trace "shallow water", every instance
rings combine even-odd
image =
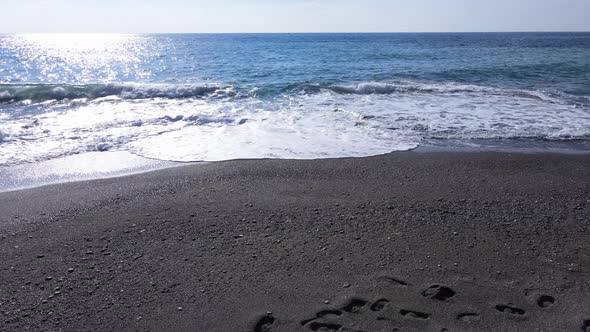
[[[534,145],[558,142],[560,147],[587,150],[590,139],[590,33],[496,33],[490,34],[369,34],[149,35],[0,35],[0,165],[16,165],[94,151],[127,151],[144,157],[176,161],[203,161],[243,158],[316,158],[372,155],[415,148],[421,145],[465,144],[471,146],[487,141],[517,142],[520,148],[528,140]]]

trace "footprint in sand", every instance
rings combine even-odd
[[[338,310],[324,310],[317,313],[316,312],[316,317],[302,321],[301,324],[301,325],[305,325],[314,320],[326,317],[333,316],[340,316],[343,314],[342,311]]]
[[[516,307],[512,305],[496,305],[495,309],[500,312],[505,313],[516,316],[524,316],[526,313],[526,311],[522,309]]]
[[[318,331],[327,332],[338,331],[342,329],[342,325],[333,323],[311,322],[308,327],[313,331]]]
[[[341,310],[330,309],[317,312],[314,318],[301,321],[301,325],[306,327],[313,331],[342,331],[343,325],[329,321],[322,321],[325,317],[329,320],[332,318],[337,318],[342,316],[346,313],[344,312],[356,315],[360,313],[362,310],[369,302],[360,298],[354,298],[350,299],[346,304],[341,307]]]
[[[467,323],[475,321],[480,319],[480,315],[476,313],[462,313],[458,315],[457,316],[457,320],[463,322]]]
[[[384,322],[386,321],[390,323],[389,325],[398,323],[396,320],[375,315],[385,310],[390,303],[390,300],[382,298],[371,303],[361,298],[353,297],[348,300],[338,309],[330,309],[317,312],[313,318],[301,321],[301,325],[312,331],[358,331],[346,325],[352,321],[359,323],[368,322],[372,320]],[[425,319],[424,317],[429,315],[417,312],[407,311],[406,315],[409,317],[415,317],[421,319]]]
[[[537,303],[539,307],[544,308],[548,308],[554,305],[555,301],[555,298],[551,296],[547,295],[542,295],[537,299]]]
[[[375,312],[381,311],[388,305],[390,301],[386,299],[380,299],[373,304],[370,309]]]
[[[426,313],[415,311],[403,309],[401,311],[400,309],[400,314],[405,317],[410,318],[418,319],[422,320],[426,320],[430,318],[430,315]]]
[[[448,287],[439,285],[434,285],[422,292],[423,296],[434,300],[446,302],[450,299],[455,296],[456,292],[452,289]]]
[[[363,307],[367,305],[368,301],[366,301],[362,299],[357,298],[353,298],[341,309],[343,310],[350,313],[356,313],[360,312]]]
[[[259,319],[254,328],[254,332],[267,332],[271,331],[272,326],[275,322],[275,318],[270,315],[267,315]]]

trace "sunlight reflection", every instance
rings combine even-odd
[[[117,73],[129,74],[135,72],[144,58],[147,47],[145,38],[137,35],[113,34],[24,34],[13,37],[12,46],[20,54],[23,60],[29,62],[45,77],[57,79],[65,75],[70,76],[75,81],[86,82],[91,77],[96,77],[97,73],[107,81],[117,79]],[[144,77],[141,72],[137,72],[136,78]]]
[[[111,34],[26,34],[20,36],[26,41],[39,47],[42,47],[48,49],[71,50],[95,50],[106,49],[119,46],[127,43],[135,37],[133,35]]]

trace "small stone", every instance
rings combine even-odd
[[[54,278],[51,276],[47,276],[44,278],[48,281],[52,280]]]
[[[349,283],[344,283],[343,286],[343,288],[348,288],[352,285]]]
[[[36,258],[43,258],[46,256],[42,254],[40,254],[36,256],[38,257]]]
[[[180,306],[176,309],[179,311],[183,311],[183,307],[180,307]]]
[[[330,302],[331,301],[328,300],[324,301],[324,304],[330,304]]]

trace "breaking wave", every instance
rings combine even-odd
[[[535,91],[503,89],[473,85],[464,85],[448,83],[440,83],[436,84],[428,83],[402,82],[391,83],[373,82],[364,82],[362,83],[345,85],[325,84],[306,84],[291,86],[286,90],[297,91],[301,91],[305,93],[316,93],[325,90],[329,90],[339,94],[350,94],[365,95],[380,94],[384,95],[391,94],[482,94],[502,96],[509,96],[547,101],[551,102],[556,99],[544,93]]]
[[[135,99],[166,98],[170,99],[200,97],[212,95],[223,96],[233,96],[233,88],[230,86],[206,85],[192,85],[188,84],[184,85],[166,84],[101,84],[79,85],[36,84],[26,85],[14,85],[0,85],[0,103],[12,103],[24,101],[30,101],[36,103],[54,100],[95,99],[109,97],[117,97],[123,99]]]
[[[0,165],[20,164],[91,151],[126,151],[154,159],[178,161],[210,161],[249,158],[282,158],[305,159],[336,157],[359,157],[412,149],[431,140],[497,140],[528,139],[540,141],[590,141],[590,109],[586,106],[573,103],[566,99],[540,92],[444,83],[394,82],[382,83],[366,82],[346,85],[324,84],[295,84],[286,88],[262,89],[224,85],[107,84],[83,85],[3,85],[0,89],[0,147]],[[66,99],[86,102],[43,103],[43,101]],[[41,104],[24,103],[26,99]]]

